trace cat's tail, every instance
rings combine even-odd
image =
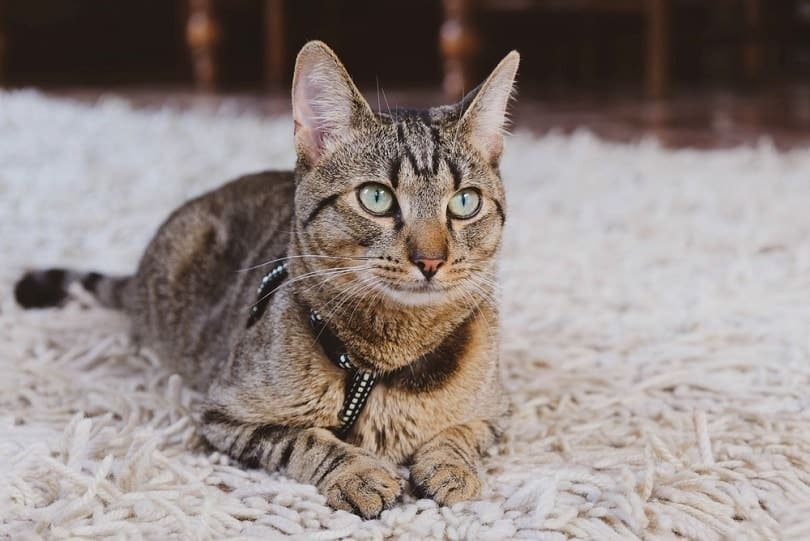
[[[26,272],[15,286],[15,297],[18,303],[25,308],[38,308],[58,306],[67,298],[69,285],[78,281],[85,289],[96,297],[103,306],[116,309],[124,309],[127,302],[127,291],[132,277],[114,276],[108,276],[93,272],[82,272],[60,269],[50,269]]]

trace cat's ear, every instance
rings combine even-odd
[[[375,121],[371,109],[356,87],[349,75],[333,51],[321,41],[310,41],[302,48],[297,57],[292,86],[292,104],[297,153],[311,165],[317,163],[329,145],[338,140],[354,127],[369,121]]]
[[[491,163],[496,163],[500,158],[503,148],[504,138],[508,121],[508,105],[514,90],[514,85],[521,55],[516,51],[510,51],[501,61],[482,85],[465,97],[460,105],[464,110],[464,114],[461,120],[471,142]]]

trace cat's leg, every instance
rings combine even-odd
[[[496,440],[501,431],[493,422],[482,420],[454,426],[439,433],[417,450],[411,460],[410,470],[412,483],[419,495],[429,497],[443,505],[449,505],[478,496],[481,488],[478,472],[481,456]]]
[[[365,518],[373,518],[392,505],[401,493],[403,481],[392,466],[354,446],[340,440],[328,430],[321,428],[302,428],[244,423],[215,410],[208,410],[203,417],[203,434],[212,445],[249,467],[260,467],[270,471],[283,470],[297,481],[315,485],[327,499],[327,503],[334,508],[353,512]]]

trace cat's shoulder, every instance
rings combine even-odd
[[[164,222],[164,226],[192,216],[222,217],[233,214],[247,216],[260,209],[276,208],[283,211],[291,207],[295,188],[294,183],[294,173],[290,171],[279,171],[271,170],[244,175],[223,184],[218,187],[191,198],[174,210]]]

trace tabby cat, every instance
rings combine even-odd
[[[285,471],[297,480],[317,486],[331,506],[373,518],[394,503],[405,486],[394,464],[407,464],[415,492],[447,505],[479,495],[479,459],[500,433],[509,405],[498,376],[498,309],[494,297],[496,259],[505,217],[504,191],[499,173],[507,111],[520,56],[509,52],[482,85],[456,105],[420,110],[372,111],[333,52],[322,42],[309,42],[298,54],[292,90],[296,169],[247,175],[182,205],[157,231],[133,276],[119,277],[59,270],[29,272],[16,284],[15,297],[24,307],[56,306],[65,299],[69,282],[78,281],[106,305],[131,315],[134,338],[155,350],[169,368],[181,374],[188,384],[207,393],[200,428],[211,445],[248,466]]]

